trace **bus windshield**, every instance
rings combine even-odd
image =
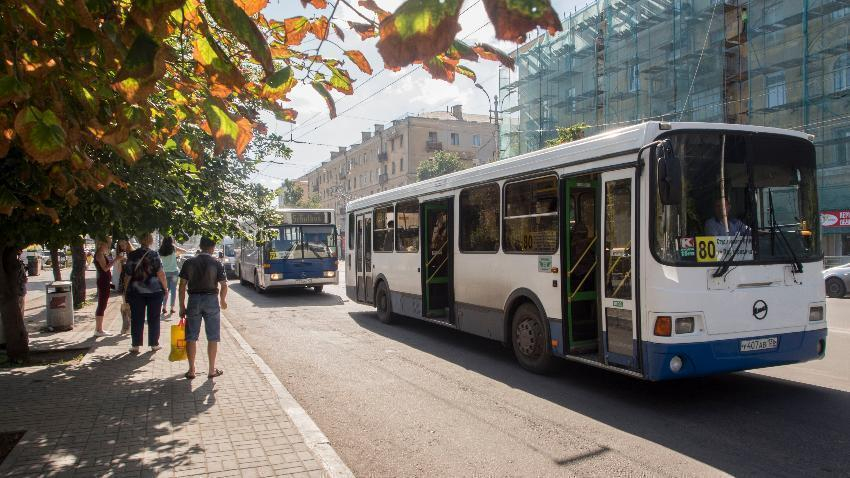
[[[761,134],[736,134],[731,132],[676,133],[670,136],[675,154],[681,163],[682,195],[680,202],[667,205],[661,204],[657,178],[653,178],[654,204],[654,252],[662,262],[676,265],[694,264],[787,262],[791,264],[820,259],[820,247],[815,176],[815,152],[811,143],[798,138]]]
[[[228,257],[234,257],[235,255],[235,249],[234,244],[230,243],[226,243],[228,244],[224,244],[224,255]]]
[[[271,238],[265,245],[267,257],[271,259],[319,259],[336,257],[336,227],[332,225],[307,225],[301,226],[291,225],[270,229]]]

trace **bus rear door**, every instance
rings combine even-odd
[[[355,269],[356,273],[356,294],[357,300],[361,302],[372,303],[373,299],[372,280],[372,262],[371,258],[372,250],[372,213],[356,215]]]

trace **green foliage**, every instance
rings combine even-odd
[[[584,130],[590,127],[590,126],[582,122],[566,127],[556,127],[557,137],[547,141],[547,146],[553,146],[573,141],[584,138]]]
[[[321,199],[319,195],[315,193],[308,198],[304,198],[298,203],[297,207],[303,208],[307,208],[316,209],[321,208]]]
[[[457,153],[445,151],[437,151],[432,157],[425,161],[420,162],[417,168],[417,179],[421,181],[466,169],[466,167]]]
[[[302,201],[304,190],[299,186],[297,182],[286,178],[281,188],[277,192],[283,199],[284,207],[301,207],[299,205]]]

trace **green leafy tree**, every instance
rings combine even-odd
[[[463,161],[457,153],[445,151],[437,151],[432,157],[427,160],[420,162],[417,168],[417,180],[424,180],[440,176],[462,170],[466,168]]]
[[[315,193],[307,198],[303,198],[297,203],[297,207],[304,208],[317,209],[321,208],[321,197]]]
[[[556,127],[557,137],[546,141],[547,146],[553,146],[574,141],[585,137],[584,130],[590,127],[590,126],[582,122],[566,127]]]
[[[281,188],[279,188],[277,192],[283,199],[284,206],[289,207],[294,207],[299,205],[302,201],[304,191],[297,182],[286,178]]]
[[[314,12],[277,21],[261,14],[269,0],[11,0],[0,3],[0,47],[4,61],[0,67],[0,154],[6,175],[15,175],[0,188],[0,214],[4,222],[0,238],[0,304],[7,333],[9,321],[20,322],[20,312],[14,313],[14,291],[18,284],[13,271],[15,247],[32,242],[72,243],[83,234],[97,234],[101,229],[88,228],[91,221],[122,221],[107,213],[93,219],[84,213],[104,212],[95,199],[98,192],[120,196],[119,188],[138,205],[159,207],[170,202],[148,196],[122,176],[123,167],[155,168],[152,163],[173,157],[202,169],[209,158],[224,154],[245,158],[251,141],[262,141],[267,127],[259,120],[261,110],[271,111],[278,120],[294,122],[298,111],[288,106],[288,95],[295,87],[311,89],[325,100],[331,118],[337,115],[332,91],[351,95],[354,87],[345,61],[369,75],[373,70],[360,51],[339,49],[335,58],[322,55],[322,44],[333,45],[329,35],[345,36],[334,18],[339,3],[334,4],[330,17]],[[355,12],[367,21],[347,23],[363,40],[374,37],[387,69],[395,71],[415,62],[434,77],[452,82],[458,73],[476,81],[475,73],[460,61],[495,60],[513,69],[513,58],[487,44],[468,45],[457,39],[462,0],[407,0],[391,13],[382,9],[372,0],[361,0],[357,3],[369,12]],[[483,0],[498,39],[523,42],[527,32],[539,27],[553,33],[562,27],[548,0]],[[301,0],[305,8],[326,9],[327,0]],[[192,206],[193,217],[203,217],[208,211],[201,202]],[[167,199],[179,194],[163,185],[160,189]],[[201,230],[217,221],[212,217],[194,226]],[[17,342],[20,329],[6,337]],[[184,170],[186,178],[201,173]],[[319,47],[304,42],[316,38]],[[14,345],[10,356],[22,350]]]

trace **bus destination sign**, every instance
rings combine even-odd
[[[327,212],[291,212],[291,224],[326,224],[330,223]]]

